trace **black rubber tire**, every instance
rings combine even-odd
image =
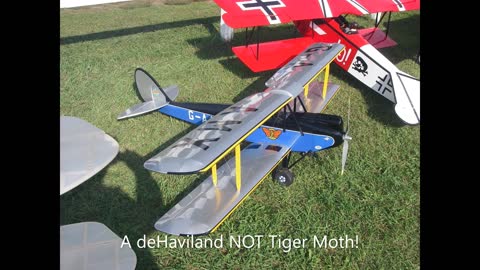
[[[281,185],[285,187],[287,187],[291,185],[293,183],[294,179],[294,174],[287,168],[278,168],[274,173],[274,180]]]

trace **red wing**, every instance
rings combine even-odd
[[[308,37],[304,37],[289,39],[260,43],[258,50],[260,58],[257,58],[257,46],[256,44],[245,46],[244,45],[232,47],[232,50],[239,59],[254,72],[257,72],[281,68],[289,61],[296,56],[306,48],[315,42],[309,35]]]
[[[214,0],[219,7],[227,12],[222,16],[226,24],[234,28],[240,28],[250,26],[258,26],[283,23],[287,23],[293,20],[298,20],[312,18],[318,18],[323,17],[321,11],[318,0],[305,0],[300,4],[298,0]],[[310,8],[302,8],[307,5]],[[266,16],[270,14],[272,16]]]
[[[301,0],[303,1],[295,0],[214,0],[218,6],[226,12],[222,17],[226,24],[234,28],[239,28],[283,23],[287,23],[292,21],[334,17],[344,14],[353,14],[358,15],[381,12],[393,11],[394,12],[420,9],[420,0]]]

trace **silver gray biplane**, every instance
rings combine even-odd
[[[348,140],[351,139],[343,129],[343,120],[339,116],[320,113],[337,91],[339,87],[328,82],[329,66],[336,56],[344,50],[344,45],[336,43],[314,43],[280,69],[266,83],[267,89],[262,92],[254,94],[232,105],[197,103],[182,103],[174,101],[180,91],[175,85],[164,89],[145,71],[139,68],[135,72],[135,80],[137,88],[144,102],[133,106],[117,118],[122,119],[156,111],[199,126],[144,163],[146,169],[156,172],[168,174],[191,174],[208,172],[212,174],[159,219],[155,224],[156,230],[175,235],[202,235],[215,231],[219,226],[260,183],[273,171],[274,178],[282,185],[287,186],[293,182],[293,175],[290,170],[299,160],[316,152],[344,144],[342,163],[342,174],[348,150]],[[291,152],[298,152],[302,155],[297,161],[290,162]],[[243,141],[250,142],[244,148],[240,147]],[[323,73],[323,83],[316,80]]]

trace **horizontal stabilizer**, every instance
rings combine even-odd
[[[166,100],[165,96],[159,91],[157,91],[158,94],[152,95],[154,100],[147,101],[133,106],[128,109],[117,117],[117,121],[118,120],[124,119],[136,116],[155,111],[169,104],[170,102]],[[177,97],[179,90],[177,86],[171,86],[163,90],[173,100]]]
[[[260,72],[274,69],[278,69],[285,65],[290,60],[296,56],[315,41],[310,37],[297,38],[267,42],[256,44],[251,44],[247,46],[241,46],[233,47],[232,50],[237,57],[251,70],[254,72]]]
[[[235,175],[235,158],[233,157],[216,170],[218,179],[217,186],[214,186],[211,176],[206,179],[164,215],[155,223],[155,228],[160,231],[170,234],[177,235],[202,235],[207,234],[215,230],[236,208],[260,183],[285,156],[300,135],[291,138],[290,145],[251,144],[241,151],[241,166],[242,182],[241,189],[237,191]]]

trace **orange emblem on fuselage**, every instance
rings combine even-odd
[[[263,127],[262,129],[265,134],[268,138],[272,140],[276,140],[280,135],[283,132],[280,130],[276,130],[273,128],[267,128]]]

